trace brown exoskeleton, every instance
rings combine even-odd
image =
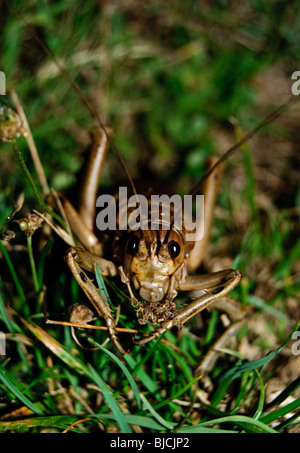
[[[92,146],[86,162],[78,212],[64,195],[56,192],[57,198],[72,231],[83,247],[73,246],[66,252],[65,259],[73,275],[91,302],[99,316],[104,318],[111,338],[120,352],[125,353],[119,340],[117,327],[110,306],[84,270],[94,273],[96,265],[102,275],[110,277],[120,277],[123,283],[127,285],[131,301],[136,310],[139,323],[144,324],[148,321],[156,326],[154,331],[140,339],[133,339],[135,344],[141,345],[159,337],[162,333],[175,326],[179,327],[192,317],[207,307],[215,301],[224,297],[241,282],[241,271],[229,269],[209,274],[201,275],[193,274],[199,267],[203,257],[209,235],[213,209],[221,170],[220,163],[242,144],[251,137],[256,130],[272,120],[282,112],[281,108],[267,118],[265,122],[245,137],[219,160],[212,160],[206,173],[202,179],[204,198],[204,237],[196,234],[192,242],[186,238],[188,231],[185,227],[178,229],[172,215],[168,221],[160,217],[155,220],[159,225],[158,229],[148,229],[133,231],[129,227],[125,230],[121,230],[118,224],[108,241],[111,249],[111,255],[105,255],[106,245],[103,236],[99,238],[95,233],[96,204],[99,181],[109,145],[115,147],[111,137],[111,132],[104,127],[99,117],[93,112],[93,116],[97,118],[99,126],[92,134]],[[181,309],[176,307],[176,296],[179,291],[202,291],[197,297]],[[147,186],[143,193],[148,201],[151,194],[161,194],[153,184]],[[129,177],[133,194],[137,195],[136,188]],[[149,208],[146,216],[150,216]]]
[[[62,194],[57,194],[72,230],[84,248],[80,247],[70,247],[65,256],[66,262],[75,278],[95,308],[99,316],[104,318],[111,337],[120,352],[124,354],[125,352],[119,341],[116,324],[110,307],[83,269],[94,273],[95,264],[104,276],[115,277],[119,275],[122,281],[127,287],[140,324],[144,324],[148,321],[156,326],[153,332],[140,339],[133,339],[135,344],[141,345],[155,339],[167,330],[175,326],[179,326],[217,300],[221,299],[241,282],[241,271],[230,269],[203,275],[193,275],[202,261],[208,240],[219,179],[221,174],[221,163],[264,124],[270,122],[286,108],[288,103],[273,113],[257,128],[246,136],[220,159],[212,159],[201,182],[204,181],[204,234],[202,239],[197,232],[193,241],[186,241],[187,231],[184,226],[181,230],[176,229],[172,215],[168,222],[158,217],[159,229],[153,230],[149,229],[133,231],[128,227],[124,232],[116,228],[110,241],[112,254],[109,258],[104,256],[105,245],[95,233],[96,200],[101,172],[110,142],[114,146],[110,133],[98,119],[101,127],[93,132],[91,149],[87,159],[78,212]],[[202,293],[183,308],[176,308],[176,296],[178,291],[198,291]],[[148,200],[152,193],[160,194],[154,185],[149,184],[143,192]],[[129,176],[133,191],[136,195],[136,189]],[[193,193],[198,189],[199,182],[192,191]],[[150,217],[150,206],[147,215]]]
[[[154,331],[140,339],[133,339],[135,344],[141,345],[157,338],[167,330],[175,326],[179,327],[192,317],[216,301],[221,299],[241,282],[241,271],[229,269],[209,274],[199,275],[192,274],[198,269],[203,258],[209,236],[218,184],[221,173],[221,163],[251,137],[258,129],[272,121],[283,112],[289,104],[295,101],[295,96],[291,101],[271,114],[265,121],[247,135],[219,159],[212,159],[205,174],[191,192],[195,193],[203,181],[204,207],[204,235],[196,233],[193,241],[186,240],[185,224],[179,231],[172,216],[167,221],[158,216],[159,228],[154,230],[148,229],[133,231],[129,228],[121,231],[117,222],[116,229],[108,239],[111,256],[104,255],[107,247],[103,238],[96,235],[95,230],[96,206],[97,194],[102,170],[109,145],[115,149],[127,174],[133,193],[137,195],[136,188],[131,179],[121,156],[112,139],[110,130],[105,128],[101,120],[91,107],[86,99],[83,100],[100,126],[92,132],[92,145],[86,161],[78,211],[64,195],[56,192],[56,197],[72,230],[82,247],[73,246],[66,251],[65,259],[73,275],[91,302],[99,316],[104,318],[111,338],[120,352],[125,353],[119,340],[117,326],[109,304],[101,294],[84,270],[94,273],[96,265],[102,275],[110,277],[120,277],[123,283],[127,285],[131,301],[136,310],[139,323],[144,324],[148,321],[155,326]],[[179,291],[199,291],[197,297],[182,308],[176,308],[176,296]],[[152,183],[144,188],[142,193],[149,200],[151,194],[165,193],[165,189],[160,193]],[[81,95],[79,88],[75,85],[77,92]]]
[[[214,201],[221,167],[207,179],[204,189],[205,223],[203,240],[186,241],[186,229],[178,230],[171,217],[170,222],[162,221],[159,229],[153,230],[149,229],[133,231],[129,228],[125,231],[116,230],[113,234],[112,242],[112,259],[108,259],[103,256],[104,245],[94,232],[97,192],[101,171],[109,144],[106,131],[98,129],[92,134],[92,146],[88,158],[81,194],[78,213],[62,194],[58,194],[62,206],[71,228],[83,247],[71,247],[67,252],[65,258],[69,268],[100,316],[104,318],[111,337],[121,353],[125,352],[119,341],[115,323],[110,307],[83,269],[93,272],[95,264],[104,276],[114,277],[119,275],[128,288],[132,304],[136,309],[140,325],[149,321],[154,325],[159,324],[152,333],[139,340],[134,339],[134,343],[141,345],[157,337],[174,326],[180,326],[190,318],[233,289],[240,282],[241,274],[238,270],[226,270],[206,275],[189,275],[200,266],[209,232]],[[178,291],[190,291],[202,289],[204,293],[181,309],[177,309],[175,301]],[[145,195],[149,197],[149,193],[155,193],[155,186],[148,186]]]

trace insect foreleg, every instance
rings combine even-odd
[[[93,254],[89,252],[83,248],[79,247],[72,247],[67,250],[65,257],[67,263],[69,259],[68,256],[71,255],[78,265],[86,270],[90,272],[94,272],[95,264],[99,270],[102,275],[107,276],[113,277],[118,275],[117,266],[113,262]]]
[[[112,315],[111,309],[107,301],[102,296],[98,288],[96,288],[90,279],[82,269],[84,261],[81,254],[82,250],[75,247],[68,250],[66,254],[65,259],[74,277],[85,293],[88,298],[91,302],[99,316],[104,318],[111,338],[122,355],[126,353],[119,341],[115,321]],[[86,267],[90,270],[92,255],[89,256],[90,261],[86,261]],[[80,262],[79,266],[78,260]]]
[[[204,294],[188,304],[187,306],[174,312],[174,316],[168,320],[161,323],[161,325],[155,329],[152,333],[139,340],[134,340],[134,343],[139,344],[143,344],[156,338],[166,331],[175,326],[179,327],[192,317],[206,308],[216,300],[224,296],[240,283],[241,277],[241,272],[238,270],[231,270],[215,273],[219,275],[212,274],[214,278],[208,277],[209,282],[205,287],[212,287],[213,283],[212,282],[214,279],[214,289],[208,291]],[[203,278],[200,277],[202,288],[205,288]],[[196,288],[188,288],[191,290]],[[215,286],[219,284],[220,286]]]

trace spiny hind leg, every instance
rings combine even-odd
[[[79,206],[78,211],[63,194],[57,191],[53,191],[48,200],[52,205],[57,207],[62,210],[72,232],[86,249],[95,254],[102,255],[103,247],[101,242],[95,233],[95,219],[96,199],[102,170],[109,144],[106,134],[102,129],[97,128],[91,132],[92,142],[86,158],[82,181],[79,193]],[[108,133],[112,132],[108,128]]]
[[[89,230],[93,231],[95,227],[95,218],[96,200],[102,171],[109,146],[109,143],[107,135],[112,133],[111,129],[106,128],[106,132],[100,128],[94,128],[91,132],[92,143],[87,153],[79,195],[79,206],[78,210],[81,218]]]
[[[87,250],[93,253],[98,255],[102,255],[103,246],[102,243],[91,229],[89,229],[78,212],[74,207],[70,201],[61,193],[57,191],[53,191],[49,198],[48,196],[48,201],[52,205],[58,206],[63,212],[65,218],[66,218],[72,233]]]
[[[223,167],[222,165],[219,165],[211,175],[206,179],[203,190],[204,200],[204,228],[203,235],[201,227],[197,229],[194,246],[190,253],[187,263],[188,273],[191,273],[197,270],[202,262],[206,251],[209,240],[212,223],[215,204],[216,199]],[[215,156],[207,161],[207,170],[212,168],[218,160]],[[201,237],[197,237],[197,232],[201,235]]]

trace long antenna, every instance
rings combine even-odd
[[[33,35],[29,28],[29,31],[37,42],[41,45],[44,50],[52,59],[68,80],[97,123],[104,132],[108,141],[116,153],[118,157],[131,186],[138,203],[138,197],[136,189],[122,155],[112,138],[107,131],[98,113],[94,108],[75,81],[64,67],[59,61],[45,42],[36,35]],[[261,129],[272,122],[299,99],[294,94],[287,102],[279,107],[265,118],[261,123],[246,134],[241,139],[219,158],[219,159],[210,169],[205,172],[201,178],[189,192],[190,195],[195,195],[204,181],[211,175],[218,166],[236,152],[242,145],[248,141]],[[22,20],[27,24],[23,16]]]
[[[52,51],[49,47],[39,36],[32,33],[28,27],[29,32],[36,41],[38,42],[45,52],[45,53],[49,55],[56,65],[67,79],[73,88],[96,122],[100,127],[103,131],[108,141],[114,150],[119,160],[127,178],[132,188],[134,194],[136,198],[138,206],[140,209],[140,204],[138,199],[138,195],[134,184],[122,155],[111,136],[108,132],[100,116],[96,110],[92,105],[88,99],[84,94],[78,85],[66,69],[60,62]],[[26,23],[24,24],[28,25],[25,19],[18,14],[17,15]],[[141,233],[143,237],[143,234],[141,229]]]
[[[191,190],[189,193],[190,195],[194,195],[199,189],[201,185],[214,171],[220,164],[226,160],[232,155],[245,143],[249,140],[262,128],[273,121],[298,100],[297,96],[292,96],[286,103],[282,105],[270,114],[257,126],[246,134],[241,139],[219,158],[219,159],[210,169],[205,172],[201,178]]]
[[[134,193],[137,197],[136,189],[122,155],[112,138],[107,131],[99,115],[92,105],[88,99],[83,93],[78,85],[69,73],[56,57],[46,43],[36,35],[34,35],[34,39],[41,45],[44,50],[52,59],[70,83],[80,98],[102,130],[103,130],[107,139],[117,155],[128,179],[132,187]]]

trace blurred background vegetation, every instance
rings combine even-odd
[[[300,13],[298,1],[192,1],[184,0],[139,2],[135,0],[101,1],[21,1],[0,2],[0,69],[6,73],[7,89],[16,90],[28,119],[49,185],[72,196],[83,161],[93,120],[67,79],[37,40],[43,40],[75,80],[106,124],[113,128],[116,142],[134,178],[157,178],[185,193],[202,177],[206,157],[222,154],[235,143],[238,137],[259,124],[265,117],[291,97],[291,74],[299,69],[300,41]],[[212,230],[212,243],[208,250],[205,271],[233,267],[241,269],[244,275],[243,284],[233,292],[235,298],[255,306],[255,315],[245,328],[239,342],[239,351],[247,360],[256,359],[279,346],[299,319],[300,255],[299,228],[299,131],[300,109],[296,104],[280,118],[262,130],[226,163]],[[145,368],[158,387],[153,390],[152,399],[156,404],[172,396],[193,377],[193,371],[202,354],[218,334],[216,317],[209,325],[209,316],[197,322],[191,322],[198,339],[170,336],[188,359],[186,364],[166,350],[156,349]],[[48,287],[48,303],[54,316],[67,311],[69,306],[83,296],[66,271],[62,258],[64,247],[55,237],[41,252],[35,234],[33,241],[40,282]],[[0,303],[14,306],[22,316],[37,315],[43,310],[36,302],[28,256],[21,247],[26,247],[26,237],[12,221],[8,227],[17,233],[7,249],[27,300],[26,307],[18,292],[2,250],[1,268]],[[25,190],[24,210],[41,209],[9,143],[2,143],[0,150],[0,220],[2,225],[11,212],[18,195]],[[33,347],[16,347],[11,341],[9,345],[10,371],[28,385],[34,375],[37,380],[32,389],[32,399],[37,399],[39,375],[45,367],[50,375],[57,366],[56,358],[44,359],[37,343]],[[299,363],[288,351],[275,358],[267,375],[281,391],[299,377]],[[117,382],[115,364],[98,352],[88,359],[104,370],[104,376],[130,410],[133,402],[125,396],[126,382]],[[123,174],[116,156],[110,152],[100,186],[103,192],[117,184]],[[84,388],[92,400],[95,396],[78,377],[72,379],[64,367],[64,387]],[[39,184],[25,138],[17,142],[28,168]],[[58,327],[50,333],[70,349],[74,348],[68,332]],[[182,420],[184,409],[173,406],[160,414],[168,420]],[[212,375],[216,388],[223,371],[232,362],[225,356],[225,362],[216,367]],[[124,307],[123,325],[136,328],[134,313]],[[3,414],[10,411],[13,398],[3,385]],[[75,414],[84,412],[79,400],[67,394]],[[65,398],[61,411],[53,395],[51,408],[58,414],[68,412]],[[228,398],[236,411],[240,409],[234,389]],[[254,395],[242,410],[249,415],[255,400]],[[2,330],[10,323],[1,308]],[[25,334],[17,321],[12,332]],[[8,94],[0,99],[3,106],[11,102]],[[136,360],[143,355],[140,348],[134,348]],[[76,355],[86,360],[86,352],[77,350]],[[196,421],[205,408],[201,407],[194,415]],[[176,372],[178,368],[184,371],[180,378]]]

